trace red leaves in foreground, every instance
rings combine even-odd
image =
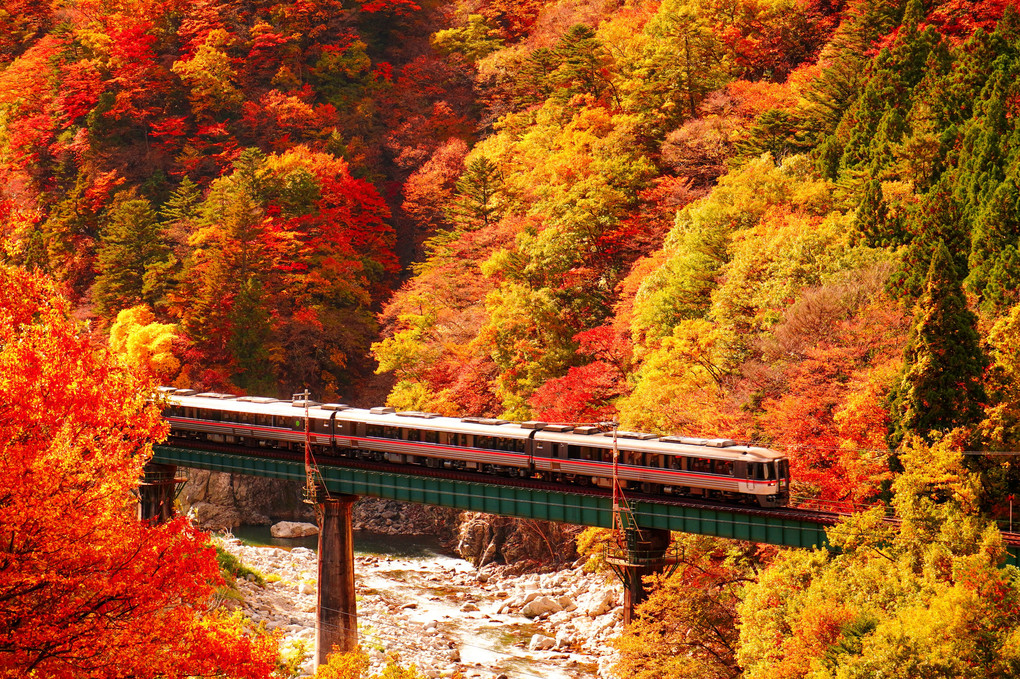
[[[150,452],[149,442],[166,434],[157,407],[144,401],[148,387],[92,346],[91,339],[69,319],[67,307],[42,280],[19,270],[0,266],[0,676],[91,677],[164,677],[211,676],[256,678],[272,676],[276,655],[276,640],[267,636],[246,636],[233,620],[207,612],[207,603],[219,576],[214,554],[205,539],[183,519],[156,528],[137,521],[133,492]]]

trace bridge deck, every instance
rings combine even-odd
[[[343,465],[318,463],[324,485],[330,493],[368,496],[510,516],[610,528],[613,523],[612,497],[607,490],[593,487],[564,490],[560,485],[533,480],[492,477],[480,474],[422,468],[413,474],[397,472],[398,466],[345,460]],[[764,509],[717,504],[700,500],[664,499],[637,496],[630,498],[630,506],[640,526],[801,548],[828,546],[825,528],[839,520],[838,514],[791,509]],[[305,480],[304,460],[299,453],[276,450],[238,450],[227,447],[175,441],[154,447],[154,462],[209,470],[299,481]],[[1006,534],[1012,563],[1020,563],[1020,535]]]

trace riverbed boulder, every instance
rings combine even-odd
[[[300,522],[281,521],[273,525],[270,530],[272,536],[276,538],[296,538],[312,536],[319,534],[319,529],[315,524]]]
[[[586,598],[586,605],[584,608],[584,613],[593,618],[604,614],[610,611],[616,604],[616,592],[612,590],[607,589],[593,592]]]
[[[540,634],[534,634],[531,639],[528,646],[529,650],[533,651],[538,650],[546,650],[551,649],[556,645],[556,641],[554,638]]]
[[[554,600],[548,597],[539,597],[526,604],[521,610],[521,614],[530,618],[534,618],[543,615],[556,613],[562,610],[562,606]]]

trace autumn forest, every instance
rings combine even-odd
[[[640,619],[619,641],[618,675],[625,679],[737,677],[1011,677],[1020,674],[1020,571],[1008,565],[994,519],[1005,520],[1020,482],[1014,451],[1020,451],[1020,13],[1013,0],[8,0],[0,10],[0,448],[0,526],[18,526],[0,549],[1,597],[0,669],[24,676],[285,676],[266,639],[203,609],[214,573],[179,594],[167,586],[207,551],[187,523],[133,528],[103,560],[68,536],[66,569],[160,551],[168,563],[123,619],[139,613],[209,650],[202,657],[165,647],[152,674],[137,661],[159,645],[112,624],[66,643],[44,601],[67,603],[60,616],[88,619],[60,588],[34,600],[43,577],[22,567],[56,508],[96,504],[82,535],[127,529],[122,496],[140,470],[123,441],[140,449],[166,432],[144,395],[156,384],[282,397],[307,388],[320,399],[379,400],[399,409],[576,423],[616,420],[627,429],[749,441],[789,454],[797,503],[858,513],[833,530],[834,552],[792,552],[680,535],[685,565],[657,586]],[[41,489],[29,481],[33,469],[57,464],[66,476]],[[75,464],[118,470],[99,485]],[[39,411],[47,409],[66,424],[39,428]],[[64,498],[44,512],[24,512],[45,498]],[[883,523],[882,506],[896,511],[901,524]]]

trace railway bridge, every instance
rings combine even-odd
[[[319,608],[317,630],[317,656],[321,663],[333,645],[351,650],[357,643],[350,508],[359,495],[516,517],[608,528],[614,527],[614,501],[611,490],[597,487],[577,487],[531,479],[497,477],[471,472],[345,459],[332,463],[318,463],[319,504],[322,521],[319,555]],[[693,499],[628,494],[627,545],[609,560],[625,585],[625,620],[629,620],[634,605],[642,598],[641,576],[669,566],[669,530],[799,548],[828,547],[825,529],[840,519],[839,513],[787,508],[765,509]],[[225,445],[187,439],[173,439],[154,447],[153,480],[143,498],[143,513],[151,517],[162,514],[173,497],[166,494],[176,466],[305,482],[306,478],[305,456],[298,451]],[[1005,533],[1012,563],[1020,563],[1020,534]]]

